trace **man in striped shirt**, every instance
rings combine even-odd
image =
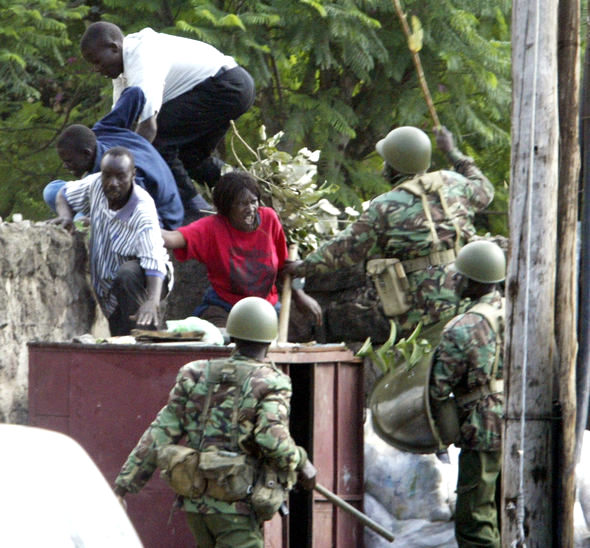
[[[161,298],[172,286],[172,267],[163,242],[154,201],[148,193],[134,182],[135,170],[133,155],[125,147],[114,147],[106,152],[101,162],[101,171],[77,181],[68,182],[60,191],[56,199],[57,218],[52,221],[72,232],[74,228],[73,219],[75,212],[81,212],[91,219],[90,268],[93,286],[101,309],[108,319],[111,335],[116,336],[129,334],[133,327],[149,328],[158,326],[158,306]]]

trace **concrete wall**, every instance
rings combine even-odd
[[[24,221],[13,223],[0,222],[0,422],[24,423],[27,419],[27,386],[28,364],[27,341],[59,341],[70,340],[73,336],[91,330],[96,318],[96,310],[87,278],[87,255],[83,235],[72,236],[65,231],[47,224]]]

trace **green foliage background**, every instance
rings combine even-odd
[[[326,182],[339,188],[329,198],[337,204],[359,206],[361,202],[387,189],[380,175],[381,163],[373,144],[395,126],[412,124],[430,132],[432,125],[407,45],[391,0],[274,0],[270,3],[257,0],[146,0],[135,3],[118,0],[67,2],[60,0],[0,1],[0,216],[5,218],[16,211],[31,219],[46,219],[52,215],[41,199],[42,188],[53,178],[70,176],[62,169],[53,144],[62,129],[73,122],[91,125],[110,109],[111,82],[93,74],[79,54],[78,42],[86,24],[101,19],[114,21],[127,33],[149,26],[156,30],[184,35],[209,42],[234,57],[252,73],[257,85],[256,105],[236,123],[241,135],[255,148],[260,127],[264,124],[268,135],[285,132],[279,147],[293,155],[302,147],[322,151],[318,168],[318,184]],[[491,212],[480,220],[480,230],[505,234],[510,150],[510,0],[406,0],[402,2],[408,16],[417,15],[425,32],[420,56],[440,120],[454,133],[458,145],[475,159],[498,189]],[[435,156],[434,167],[446,167],[443,157]],[[220,154],[232,164],[229,147]]]

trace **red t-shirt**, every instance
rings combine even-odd
[[[251,232],[246,232],[235,229],[223,215],[214,215],[200,219],[186,226],[179,228],[187,243],[186,248],[174,249],[175,257],[180,261],[194,259],[205,264],[210,284],[219,296],[232,305],[247,296],[258,296],[264,298],[274,305],[278,300],[278,294],[275,283],[278,271],[283,265],[287,257],[287,248],[284,232],[276,213],[272,208],[260,207],[258,211],[260,223],[257,229]]]

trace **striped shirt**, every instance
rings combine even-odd
[[[109,209],[107,199],[102,190],[101,172],[86,176],[80,180],[67,183],[64,188],[64,196],[71,208],[90,217],[91,225],[90,254],[90,267],[92,282],[100,305],[107,318],[113,313],[117,305],[116,297],[111,292],[114,280],[121,265],[130,260],[137,259],[147,276],[169,277],[168,288],[172,288],[172,267],[162,237],[155,205],[150,195],[135,183],[131,196],[123,208],[115,211]]]

